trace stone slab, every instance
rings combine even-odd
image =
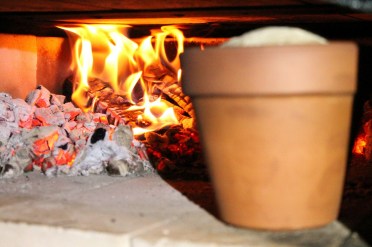
[[[101,176],[48,178],[41,174],[34,172],[12,179],[6,179],[0,180],[0,232],[1,246],[108,246],[112,247],[121,246],[135,247],[144,246],[275,246],[324,246],[347,247],[344,243],[365,243],[339,222],[334,222],[325,227],[312,230],[289,232],[270,232],[242,229],[227,225],[193,203],[170,186],[157,175],[129,178]],[[363,247],[369,245],[357,245]]]

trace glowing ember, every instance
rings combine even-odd
[[[366,101],[364,105],[364,109],[360,131],[357,137],[354,141],[354,145],[353,148],[352,153],[360,157],[364,157],[366,161],[371,162],[372,158],[372,106],[371,101]]]
[[[365,155],[363,154],[365,154],[365,150],[367,143],[364,135],[361,135],[355,140],[352,152],[355,154]]]
[[[129,111],[139,111],[143,113],[137,117],[138,122],[144,122],[148,124],[133,127],[135,135],[159,129],[165,126],[179,123],[172,105],[163,98],[157,87],[163,83],[162,78],[174,83],[179,84],[181,73],[179,56],[183,51],[183,42],[184,38],[182,32],[174,26],[165,26],[158,30],[152,30],[151,36],[145,38],[138,44],[125,36],[127,26],[113,25],[81,25],[59,27],[66,30],[73,44],[73,62],[70,67],[75,72],[73,102],[86,112],[92,110],[88,95],[90,81],[97,79],[109,83],[115,94],[123,96],[132,106],[124,110]],[[171,60],[165,49],[165,40],[169,37],[173,37],[177,44],[177,52]]]
[[[65,174],[72,175],[106,174],[118,176],[139,175],[149,172],[153,170],[146,154],[144,145],[133,139],[133,134],[130,126],[122,125],[115,126],[109,125],[106,115],[99,113],[84,113],[70,102],[64,103],[65,96],[52,94],[44,86],[39,86],[27,96],[26,101],[14,99],[8,94],[0,92],[0,121],[2,129],[0,136],[0,177],[11,178],[33,170],[40,170],[48,176],[56,176]]]

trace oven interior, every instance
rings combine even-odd
[[[134,39],[149,35],[149,30],[166,25],[177,25],[186,36],[185,47],[202,46],[214,46],[229,38],[259,27],[276,25],[300,27],[320,35],[330,40],[352,40],[359,45],[359,64],[358,87],[354,103],[350,145],[349,161],[343,201],[339,220],[371,244],[372,218],[371,204],[372,200],[372,163],[363,161],[353,156],[352,147],[360,131],[364,105],[368,100],[372,100],[372,12],[362,4],[356,9],[349,6],[343,6],[335,1],[301,1],[297,0],[275,1],[170,1],[144,1],[140,2],[100,1],[30,1],[23,0],[16,4],[4,1],[0,4],[0,38],[2,47],[7,47],[6,41],[8,36],[14,37],[15,42],[35,42],[37,55],[46,54],[40,64],[35,65],[38,69],[33,76],[36,80],[28,86],[23,84],[1,85],[2,91],[11,91],[17,95],[23,96],[38,83],[42,82],[43,85],[55,93],[63,93],[64,81],[72,74],[69,70],[70,56],[68,51],[69,45],[66,34],[63,30],[56,28],[56,25],[81,24],[115,24],[130,25],[129,36]],[[173,177],[168,174],[164,178],[167,183],[214,216],[218,217],[211,184],[203,169],[202,171],[183,176],[179,174]],[[3,63],[3,78],[11,77],[14,82],[20,79],[12,74],[20,73],[23,65],[13,65],[8,67]],[[359,2],[372,5],[371,1],[350,1]],[[72,183],[79,183],[78,179],[74,178]],[[105,179],[99,183],[111,183]],[[18,88],[28,88],[22,91]]]

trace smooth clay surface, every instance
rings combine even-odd
[[[185,53],[182,59],[184,92],[192,97],[211,175],[215,188],[222,218],[231,224],[253,228],[273,230],[299,229],[315,227],[327,224],[337,217],[344,180],[353,95],[356,86],[357,64],[357,47],[351,43],[332,43],[325,45],[309,45],[232,48],[213,48],[200,51],[193,49]]]

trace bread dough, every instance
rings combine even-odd
[[[320,36],[300,28],[292,27],[277,27],[274,26],[270,27],[266,27],[253,30],[246,33],[242,35],[237,37],[233,37],[221,45],[221,47],[246,47],[263,46],[286,45],[292,45],[315,44],[326,44],[327,40]]]

